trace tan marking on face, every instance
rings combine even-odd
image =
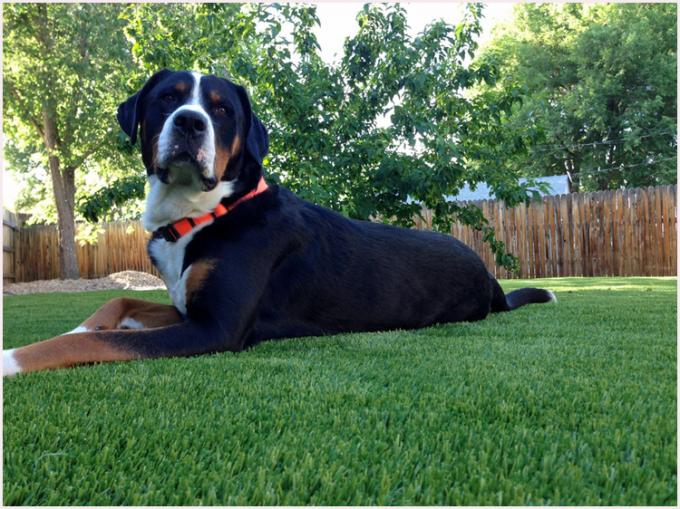
[[[217,260],[213,259],[205,259],[193,263],[191,266],[191,270],[187,278],[185,287],[186,297],[186,302],[188,303],[196,293],[202,288],[205,281],[209,274],[215,268]]]
[[[209,96],[210,100],[214,103],[219,103],[221,99],[221,97],[219,93],[216,91],[214,90],[210,92]]]
[[[174,87],[177,92],[183,93],[188,89],[189,85],[189,84],[183,81],[182,82],[178,82]]]
[[[119,361],[137,359],[138,355],[131,351],[116,347],[110,343],[97,338],[96,333],[87,332],[61,336],[16,349],[14,356],[22,372],[68,367],[79,364],[109,361]]]
[[[235,135],[234,140],[233,139],[231,147],[230,152],[232,156],[236,155],[240,152],[241,148],[241,139],[239,135]]]
[[[229,161],[239,154],[241,143],[240,136],[236,135],[229,148],[223,146],[219,143],[216,144],[215,151],[215,166],[214,170],[215,176],[218,181],[222,179],[229,169]],[[227,179],[232,179],[236,177],[236,175],[229,175]]]
[[[216,143],[215,148],[215,155],[214,172],[216,180],[220,181],[226,172],[229,160],[231,155],[229,151],[223,146],[219,143]]]

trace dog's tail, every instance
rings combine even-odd
[[[510,311],[527,304],[536,303],[557,302],[555,294],[551,291],[537,288],[524,288],[513,291],[506,295],[503,291],[498,282],[493,278],[493,296],[491,306],[491,312],[499,312]]]

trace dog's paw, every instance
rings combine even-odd
[[[14,355],[15,349],[11,349],[9,350],[3,350],[3,377],[12,376],[22,371]]]

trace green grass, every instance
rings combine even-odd
[[[502,282],[506,290],[530,284],[556,290],[560,303],[530,306],[481,321],[404,331],[300,339],[262,344],[245,353],[102,365],[22,375],[4,382],[4,503],[13,505],[224,504],[560,504],[672,505],[676,503],[676,278],[568,278],[564,279]],[[17,347],[70,329],[107,299],[136,292],[102,292],[4,297],[4,347]],[[164,292],[143,292],[141,297],[166,302]]]

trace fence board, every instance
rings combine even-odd
[[[557,277],[559,261],[560,257],[556,242],[555,207],[555,202],[554,197],[547,197],[547,229],[546,236],[547,240],[550,271],[550,277]]]
[[[18,225],[18,219],[16,215],[7,210],[3,210],[3,283],[11,283],[15,281],[17,277],[16,269],[17,251],[17,240],[19,228]]]
[[[672,191],[664,189],[661,193],[663,197],[662,208],[663,220],[662,224],[664,237],[664,266],[667,272],[666,275],[672,274],[670,272],[675,265],[674,259],[675,245],[672,240],[672,234],[675,228],[674,219],[674,211],[675,201]]]

